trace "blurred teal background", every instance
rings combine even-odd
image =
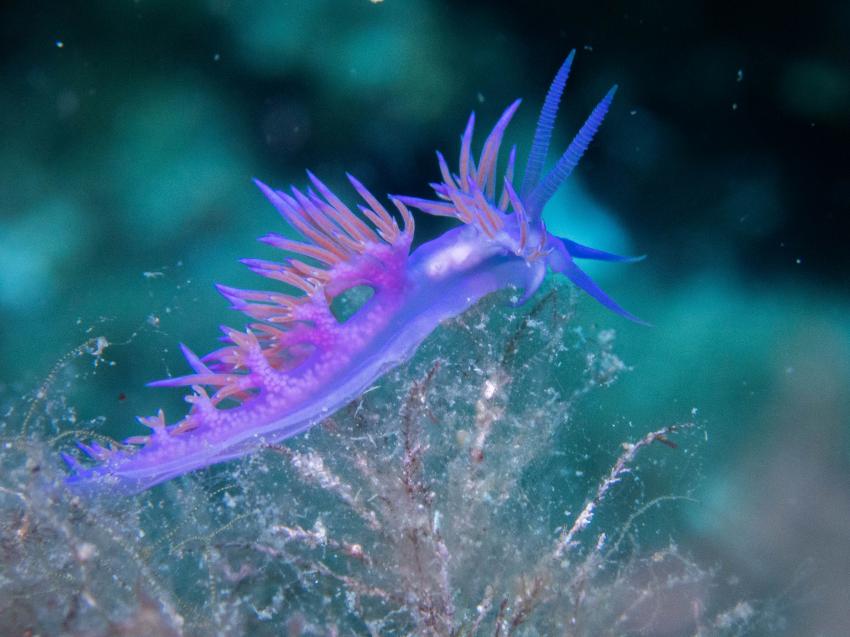
[[[470,108],[487,127],[514,97],[526,98],[507,140],[525,149],[550,78],[571,47],[579,49],[556,131],[560,150],[611,84],[621,85],[613,109],[571,182],[546,211],[551,230],[604,249],[649,255],[639,266],[599,266],[593,273],[612,295],[655,327],[636,327],[582,299],[577,320],[616,328],[619,354],[634,369],[600,399],[600,413],[587,417],[588,435],[616,445],[623,431],[606,432],[606,422],[630,423],[638,433],[695,415],[706,429],[698,475],[687,478],[695,504],[682,508],[673,535],[708,564],[716,564],[755,599],[788,603],[788,634],[842,634],[850,607],[850,253],[847,249],[850,206],[850,4],[817,0],[796,11],[765,3],[545,3],[313,0],[308,2],[196,0],[179,3],[141,0],[80,3],[5,3],[0,13],[0,385],[7,397],[34,390],[61,355],[95,333],[107,335],[114,367],[80,388],[79,420],[105,417],[104,429],[128,435],[134,417],[164,404],[179,412],[180,398],[142,385],[181,367],[177,340],[201,352],[213,346],[218,323],[235,321],[211,284],[255,285],[236,259],[273,254],[253,239],[284,227],[250,182],[253,175],[276,185],[303,184],[307,167],[348,197],[343,173],[350,170],[374,191],[425,196],[437,173],[434,149],[454,154]],[[447,222],[418,217],[419,242],[445,229]]]

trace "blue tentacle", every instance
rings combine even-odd
[[[554,194],[557,189],[572,172],[585,152],[606,115],[618,87],[614,85],[593,111],[576,135],[556,165],[539,184],[535,186],[528,199],[526,207],[532,217],[539,217],[545,204]]]
[[[642,261],[647,255],[643,255],[632,257],[619,255],[600,250],[587,246],[578,243],[562,237],[559,237],[565,246],[571,257],[575,258],[614,262],[630,263]]]
[[[642,325],[649,326],[650,324],[632,314],[623,308],[609,296],[580,268],[569,258],[564,265],[561,271],[572,282],[583,290],[605,307],[629,320]]]
[[[566,84],[575,54],[575,48],[569,54],[557,73],[550,86],[539,116],[520,191],[522,198],[526,198],[537,184],[542,171],[552,134],[561,97]]]

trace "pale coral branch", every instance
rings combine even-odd
[[[325,464],[321,455],[315,452],[298,453],[282,445],[271,445],[270,449],[287,457],[298,475],[304,482],[314,484],[336,495],[347,505],[362,518],[371,529],[378,530],[380,525],[375,513],[359,502],[352,487],[329,469]]]
[[[431,367],[423,379],[413,384],[401,409],[402,420],[403,450],[401,478],[406,491],[411,498],[416,493],[424,492],[425,487],[419,480],[423,452],[427,451],[427,446],[419,444],[414,427],[415,421],[420,411],[427,406],[427,395],[436,373],[439,369],[441,364],[438,359]]]
[[[546,582],[543,576],[539,575],[535,575],[530,578],[524,576],[520,578],[520,590],[515,601],[511,620],[508,626],[507,635],[514,635],[516,631],[526,621],[533,612],[540,600],[540,597],[544,590]]]
[[[656,441],[671,444],[667,439],[668,435],[678,430],[694,426],[693,422],[679,425],[672,425],[649,433],[635,443],[623,443],[624,451],[619,457],[607,476],[600,482],[593,498],[588,501],[571,526],[563,530],[556,541],[553,556],[557,559],[563,558],[564,553],[576,546],[575,537],[591,523],[596,509],[611,488],[621,480],[624,475],[630,471],[630,466],[640,451],[645,447]]]
[[[318,520],[313,530],[308,530],[298,526],[273,525],[269,530],[274,534],[283,536],[286,541],[292,540],[302,542],[311,548],[319,546],[327,547],[371,565],[372,560],[364,551],[360,544],[334,540],[328,536],[326,527]]]
[[[448,617],[450,622],[454,621],[455,609],[453,601],[453,592],[451,584],[451,578],[449,566],[451,555],[440,532],[436,529],[432,529],[435,546],[435,552],[439,562],[439,581],[446,611]]]
[[[369,585],[355,577],[341,574],[334,571],[321,561],[301,558],[296,557],[284,549],[257,542],[247,544],[233,543],[229,546],[247,547],[270,557],[285,559],[287,563],[298,567],[303,571],[316,572],[336,580],[344,584],[347,589],[359,595],[365,595],[379,598],[401,606],[404,602],[404,598],[398,593],[392,593],[380,587]],[[282,527],[278,526],[275,530],[287,536],[287,539],[302,540],[309,546],[315,547],[318,539],[313,532],[296,527]],[[371,559],[363,553],[361,545],[328,541],[329,548],[337,548],[351,557],[362,560],[371,566]]]
[[[480,603],[476,607],[476,617],[470,629],[469,633],[470,637],[477,635],[482,622],[492,608],[493,598],[493,586],[487,585],[484,596]]]
[[[484,458],[484,445],[492,429],[493,424],[503,416],[505,408],[503,403],[493,399],[506,395],[510,385],[510,377],[502,368],[496,368],[488,377],[482,386],[479,398],[476,402],[475,409],[475,419],[476,435],[470,449],[470,459],[476,463],[481,462]]]

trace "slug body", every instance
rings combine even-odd
[[[541,218],[542,208],[579,161],[609,108],[616,86],[595,108],[555,167],[541,176],[556,112],[573,57],[572,52],[554,78],[541,113],[521,186],[514,186],[515,149],[511,149],[504,174],[496,168],[503,134],[520,101],[507,108],[485,142],[476,162],[471,153],[474,113],[462,135],[458,171],[451,172],[443,156],[438,153],[442,181],[432,185],[438,198],[389,197],[402,220],[402,226],[362,184],[348,176],[364,203],[357,215],[310,172],[311,189],[278,192],[257,181],[259,188],[291,226],[304,236],[301,242],[271,233],[260,240],[293,255],[278,262],[247,259],[242,262],[259,274],[285,284],[291,291],[244,290],[217,286],[235,308],[256,320],[243,331],[223,327],[225,346],[201,358],[181,345],[194,374],[150,383],[154,386],[189,386],[193,391],[185,399],[192,406],[183,418],[170,426],[162,413],[138,420],[151,429],[150,435],[129,438],[123,447],[77,444],[96,464],[84,465],[68,454],[62,454],[74,471],[67,481],[77,487],[104,487],[130,494],[195,470],[238,457],[306,431],[357,397],[390,369],[407,360],[426,337],[444,321],[462,313],[486,295],[504,288],[517,289],[516,305],[532,297],[548,271],[563,274],[605,306],[631,320],[638,320],[615,303],[575,264],[574,259],[634,261],[548,234]],[[408,207],[430,214],[454,217],[463,223],[410,253],[415,223]],[[334,299],[354,288],[369,287],[373,294],[345,321],[337,317],[332,308]]]

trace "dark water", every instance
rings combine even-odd
[[[356,470],[370,433],[383,441],[382,485],[397,480],[398,404],[438,358],[450,361],[433,380],[457,401],[434,400],[441,430],[430,430],[422,480],[439,495],[425,522],[407,509],[400,532],[426,529],[434,541],[434,511],[440,512],[451,554],[455,630],[472,631],[481,606],[480,635],[507,631],[526,599],[545,598],[532,584],[539,573],[546,598],[514,630],[520,634],[845,634],[850,606],[850,309],[847,284],[850,199],[850,7],[821,0],[792,11],[771,4],[617,3],[577,6],[407,1],[209,2],[11,3],[0,9],[0,345],[2,560],[0,630],[5,634],[312,634],[447,633],[446,624],[417,623],[414,602],[370,597],[344,576],[387,590],[440,591],[439,546],[432,543],[427,576],[396,567],[419,554],[371,529],[363,517],[280,461],[281,451],[171,484],[133,501],[71,504],[59,485],[58,451],[72,447],[73,429],[117,438],[139,433],[134,418],[163,406],[174,417],[185,408],[177,391],[145,389],[143,383],[185,370],[177,342],[208,352],[222,323],[241,325],[211,284],[257,285],[236,259],[274,255],[253,239],[284,226],[249,181],[304,185],[308,167],[350,199],[343,173],[349,170],[376,192],[428,196],[428,183],[439,179],[434,149],[453,155],[470,109],[487,128],[515,97],[525,99],[507,138],[524,154],[547,84],[570,48],[578,49],[555,134],[559,151],[613,83],[621,88],[601,130],[573,177],[545,212],[549,230],[615,252],[649,255],[640,265],[600,265],[591,272],[612,295],[654,327],[633,325],[578,296],[573,310],[566,286],[556,296],[570,322],[563,332],[552,311],[527,339],[528,376],[515,361],[493,456],[504,468],[516,457],[516,475],[461,466],[477,400],[514,323],[502,305],[485,306],[493,323],[481,351],[461,337],[479,319],[468,317],[436,338],[374,396],[365,425],[341,415],[331,429],[292,444],[298,454],[319,454],[359,493],[392,498]],[[563,526],[570,524],[628,442],[673,423],[694,422],[676,450],[653,444],[595,517],[571,563],[535,570]],[[563,397],[586,387],[588,355],[603,358],[612,336],[621,369],[614,384],[594,388],[555,419],[537,411],[550,385]],[[586,585],[574,580],[602,534],[624,538]],[[452,224],[418,215],[417,242],[434,236]],[[283,527],[323,534],[349,546],[286,536]],[[562,335],[567,351],[533,355],[553,333]],[[80,344],[100,335],[111,344],[99,357]],[[355,543],[375,553],[368,566],[350,556]],[[532,440],[522,423],[542,428]]]

